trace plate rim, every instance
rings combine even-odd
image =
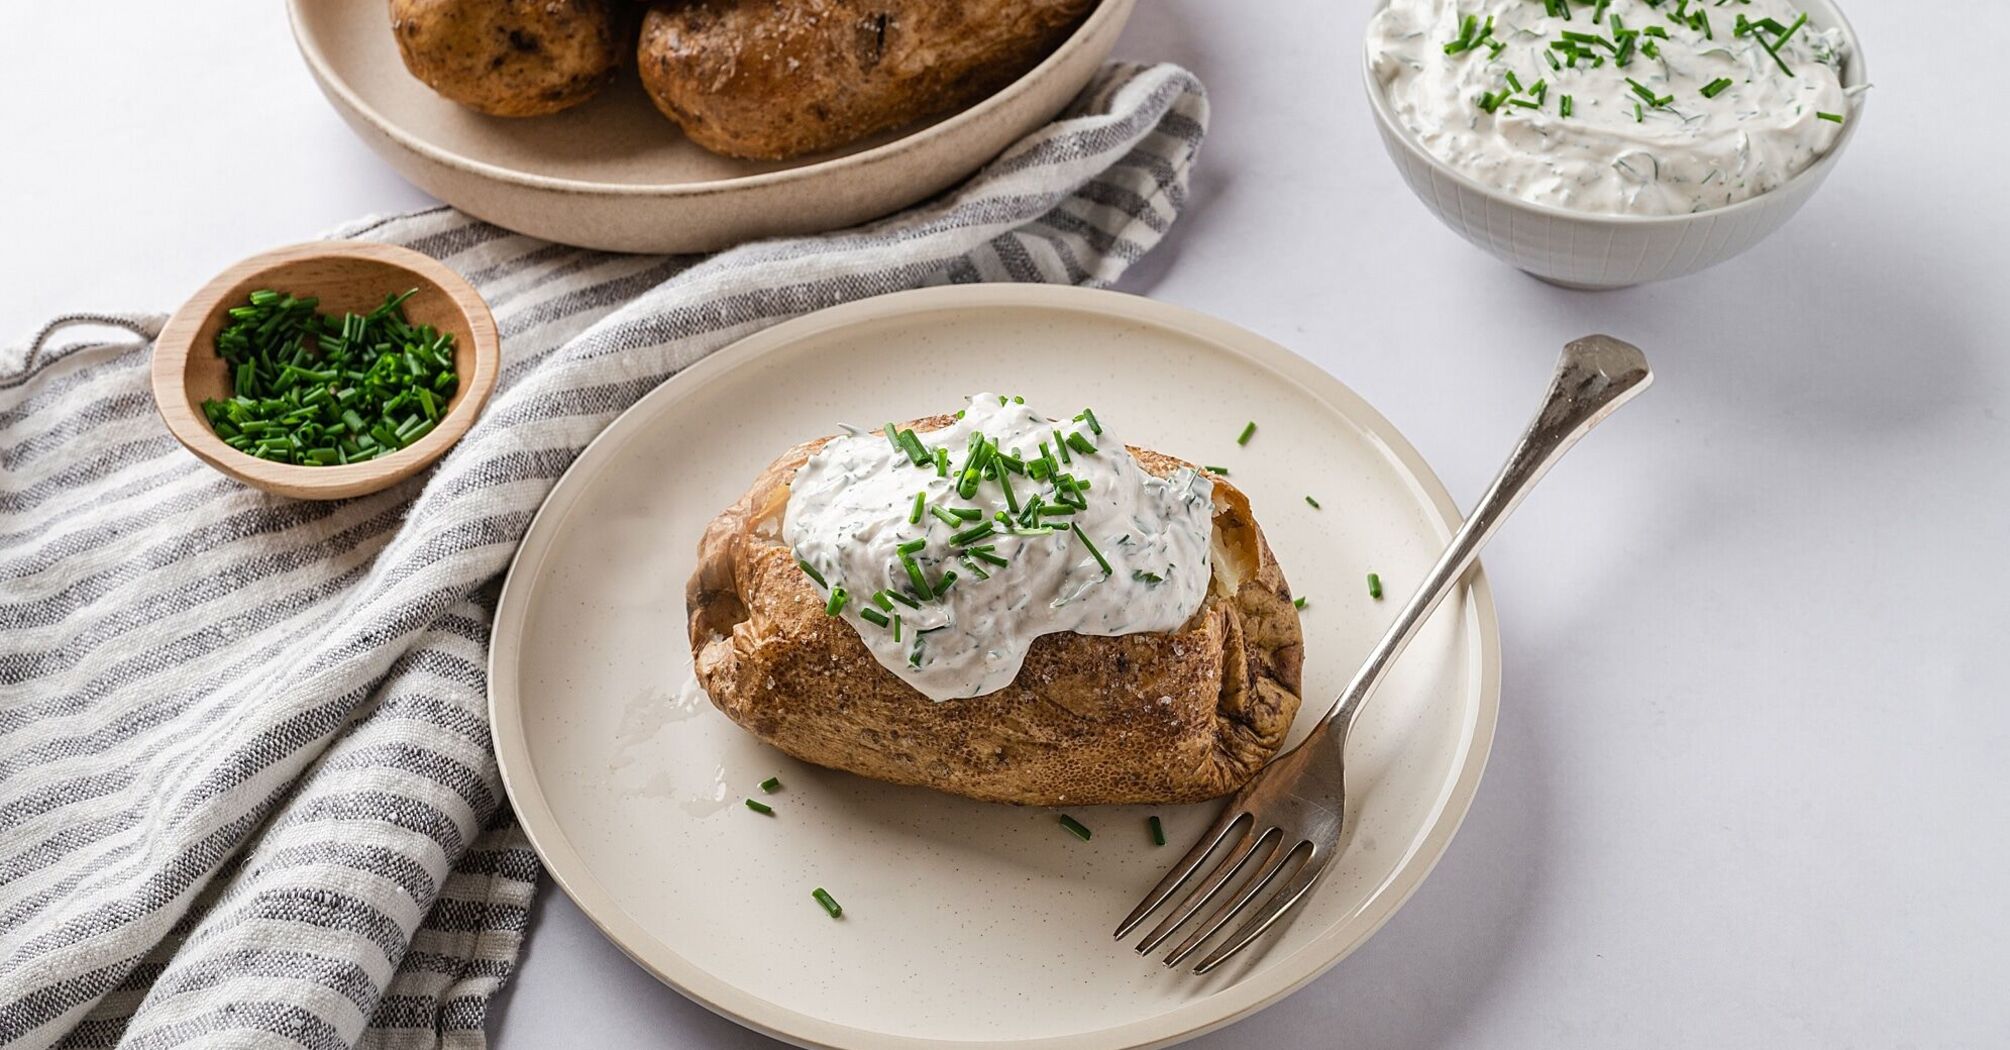
[[[473,176],[535,190],[595,196],[661,198],[696,198],[818,179],[851,168],[871,166],[914,149],[965,124],[975,122],[1002,106],[1099,34],[1109,20],[1127,21],[1137,0],[1098,0],[1095,8],[1068,37],[1025,73],[982,99],[947,116],[870,149],[773,171],[692,182],[654,183],[614,183],[558,177],[498,165],[446,149],[392,121],[358,94],[347,78],[339,75],[317,36],[304,29],[302,10],[306,4],[318,2],[354,2],[350,0],[286,0],[289,30],[313,77],[326,89],[340,95],[343,104],[404,149],[434,163]]]
[[[599,883],[565,835],[543,794],[530,758],[515,679],[499,673],[505,640],[521,634],[527,602],[517,571],[527,556],[550,545],[537,533],[548,512],[562,517],[568,507],[553,508],[566,487],[587,484],[574,476],[604,442],[612,449],[625,442],[655,401],[682,399],[683,393],[815,334],[900,316],[966,308],[1059,309],[1127,320],[1201,338],[1304,387],[1374,439],[1416,485],[1435,511],[1433,523],[1448,537],[1463,519],[1448,490],[1413,445],[1374,407],[1330,373],[1266,337],[1211,315],[1141,296],[1066,285],[989,283],[912,289],[812,311],[737,340],[684,369],[636,400],[586,445],[543,499],[514,554],[495,608],[486,668],[490,722],[503,786],[522,828],[549,876],[611,943],[656,979],[705,1008],[753,1030],[793,1045],[831,1050],[922,1050],[943,1045],[941,1040],[883,1033],[825,1020],[754,995],[711,974],[641,927]],[[1250,974],[1211,995],[1158,1015],[1087,1031],[1023,1039],[957,1042],[953,1045],[1010,1047],[1014,1050],[1140,1050],[1179,1043],[1252,1015],[1320,977],[1359,948],[1401,909],[1437,865],[1469,811],[1492,749],[1498,719],[1502,657],[1496,606],[1483,567],[1476,564],[1467,579],[1465,608],[1477,641],[1477,708],[1462,767],[1449,780],[1442,806],[1410,855],[1369,897],[1355,917],[1320,935],[1272,967]],[[655,946],[671,963],[645,959],[629,941]]]

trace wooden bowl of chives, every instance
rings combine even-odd
[[[157,339],[151,365],[151,381],[157,408],[169,431],[193,454],[220,472],[250,486],[279,495],[310,500],[343,499],[378,491],[412,476],[439,458],[468,431],[494,388],[500,365],[500,338],[488,305],[463,277],[429,256],[397,246],[360,242],[314,242],[275,249],[238,262],[212,279],[171,317]],[[328,315],[367,314],[391,295],[414,291],[402,306],[412,325],[430,325],[453,338],[453,368],[460,381],[432,431],[396,452],[363,462],[324,466],[287,464],[259,458],[229,446],[215,431],[202,409],[204,400],[230,398],[234,392],[230,366],[217,350],[217,336],[230,320],[228,312],[262,288],[319,300],[319,311]]]

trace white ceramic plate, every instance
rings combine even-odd
[[[1305,595],[1307,722],[1341,686],[1451,534],[1457,511],[1427,466],[1385,419],[1333,378],[1274,344],[1217,320],[1139,297],[1048,286],[980,285],[909,291],[819,312],[758,334],[698,364],[642,399],[603,433],[564,476],[530,528],[500,600],[490,661],[492,713],[505,782],[523,824],[557,881],[612,940],[661,979],[725,1016],[802,1046],[913,1047],[956,1041],[1031,1048],[1164,1046],[1271,1003],[1333,965],[1375,931],[1414,890],[1447,845],[1476,789],[1496,720],[1499,654],[1492,603],[1483,577],[1449,600],[1408,652],[1355,729],[1349,752],[1349,842],[1306,908],[1267,947],[1202,979],[1171,971],[1109,938],[1116,923],[1209,820],[1215,806],[1160,808],[1172,844],[1152,846],[1142,806],[1075,810],[1095,838],[1079,842],[1047,810],[983,804],[803,765],[754,740],[700,698],[678,699],[690,667],[682,594],[700,531],[778,451],[836,425],[926,416],[980,389],[1005,389],[1054,414],[1090,406],[1134,442],[1230,469],[1256,510],[1296,593]],[[769,819],[740,804],[770,774],[784,781]],[[833,922],[809,896],[821,885],[845,906]],[[1371,601],[1363,578],[1379,571],[1391,600]],[[1247,448],[1234,442],[1246,420],[1261,424]]]
[[[1133,8],[1134,0],[1105,0],[1051,56],[1002,91],[945,119],[880,135],[834,152],[783,162],[742,161],[712,154],[690,143],[648,100],[630,63],[613,86],[580,107],[542,118],[487,117],[438,96],[406,72],[392,37],[386,0],[287,0],[296,43],[322,91],[353,130],[406,179],[465,212],[533,236],[591,248],[645,252],[709,251],[755,238],[840,228],[887,214],[948,188],[1050,117],[1075,96],[1105,59]]]

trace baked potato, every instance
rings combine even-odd
[[[632,39],[624,30],[635,26],[626,0],[389,0],[393,32],[407,70],[440,95],[484,113],[504,117],[527,117],[554,113],[582,103],[597,94],[613,78]]]
[[[686,588],[696,678],[716,706],[741,727],[798,759],[895,783],[924,786],[980,800],[1038,805],[1195,802],[1231,793],[1253,775],[1281,746],[1300,703],[1303,636],[1286,580],[1243,494],[1223,479],[1212,479],[1210,573],[1200,605],[1176,630],[1099,636],[1054,632],[1033,638],[1015,678],[994,692],[937,702],[876,660],[853,623],[827,613],[829,601],[781,537],[797,471],[833,437],[794,447],[770,464],[741,498],[712,521],[699,543],[697,567]],[[1193,466],[1155,452],[1123,446],[1146,474],[1163,479]],[[952,425],[950,416],[936,416],[906,425],[921,435]]]
[[[654,4],[645,15],[636,60],[644,85],[657,107],[702,148],[741,158],[783,159],[839,147],[880,131],[950,111],[988,96],[1029,70],[1062,42],[1094,4],[1094,0],[685,0]]]

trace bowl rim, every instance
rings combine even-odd
[[[1802,185],[1815,186],[1825,179],[1855,136],[1868,92],[1860,91],[1850,98],[1852,112],[1830,151],[1779,186],[1727,206],[1676,215],[1613,214],[1579,211],[1526,199],[1484,184],[1455,168],[1432,153],[1394,113],[1374,69],[1374,54],[1364,29],[1362,48],[1362,72],[1370,108],[1385,132],[1429,165],[1433,172],[1491,200],[1551,218],[1638,227],[1669,226],[1709,218],[1727,217],[1768,207]],[[1858,35],[1836,0],[1796,0],[1825,14],[1824,24],[1842,32],[1846,49],[1841,79],[1845,89],[1868,86],[1868,68]],[[1369,22],[1389,6],[1391,0],[1375,0]]]
[[[415,474],[439,458],[469,430],[494,389],[500,370],[500,335],[490,309],[477,290],[457,272],[424,253],[393,244],[363,241],[317,241],[287,245],[249,256],[221,270],[178,307],[156,337],[150,363],[150,385],[157,412],[176,441],[218,472],[265,491],[306,499],[346,498],[380,490]],[[391,266],[440,288],[468,327],[473,369],[459,398],[429,435],[391,455],[361,463],[313,466],[279,463],[250,456],[225,444],[202,417],[189,390],[186,374],[197,336],[211,317],[232,305],[224,299],[230,290],[284,264],[331,258],[362,259]]]
[[[317,36],[303,30],[303,9],[307,4],[332,0],[287,0],[287,13],[294,41],[317,83],[402,148],[452,169],[480,177],[534,189],[584,195],[663,198],[698,197],[817,178],[837,171],[870,166],[984,118],[1005,105],[1005,99],[1022,93],[1072,54],[1108,30],[1122,28],[1137,0],[1096,0],[1095,8],[1057,47],[1019,77],[975,103],[869,149],[768,172],[691,182],[633,184],[600,182],[538,174],[501,166],[447,150],[409,132],[362,99],[344,78],[337,75]]]

